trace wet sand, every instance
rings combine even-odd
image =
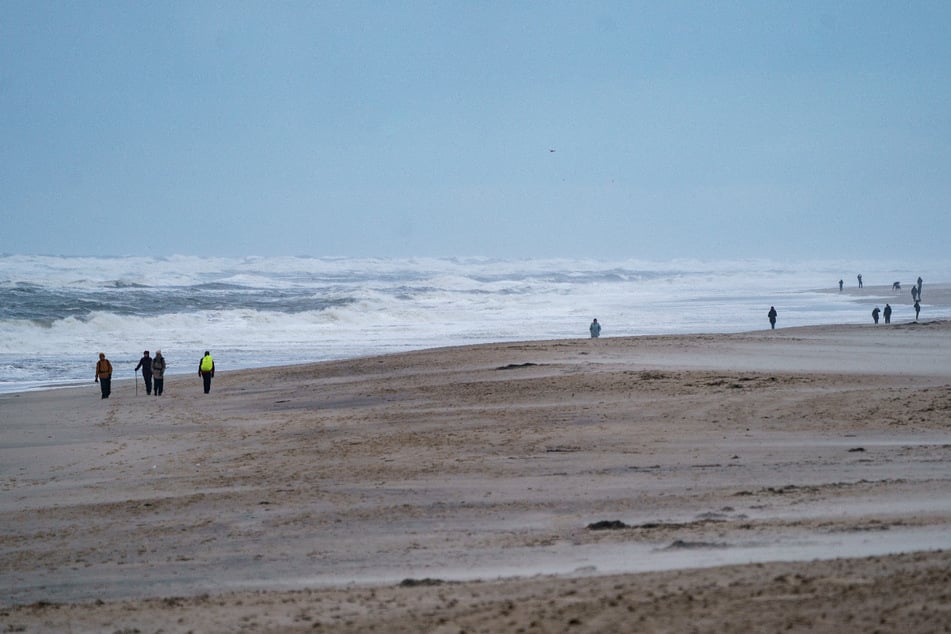
[[[285,368],[219,373],[206,396],[197,377],[171,377],[163,397],[135,396],[133,382],[116,381],[111,399],[100,401],[97,386],[0,396],[0,540],[0,629],[5,631],[276,632],[333,631],[441,632],[762,631],[951,631],[951,468],[951,322],[795,328],[739,334],[573,340],[461,347]]]

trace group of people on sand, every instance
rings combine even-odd
[[[892,309],[890,304],[886,303],[884,309],[880,311],[879,307],[877,305],[872,311],[872,317],[875,324],[879,324],[879,315],[881,315],[885,324],[890,324],[891,322]],[[915,321],[918,321],[920,313],[920,302],[916,299],[913,306],[915,311]]]
[[[888,303],[886,303],[884,310],[880,311],[879,307],[875,305],[875,307],[872,311],[873,322],[878,325],[879,319],[880,312],[883,317],[885,324],[890,324],[892,309]]]
[[[883,310],[876,306],[872,311],[872,316],[874,324],[878,324],[881,316],[886,324],[890,324],[893,310],[887,302]],[[774,306],[771,306],[767,316],[771,325],[771,329],[775,329],[778,314]],[[920,313],[920,305],[917,300],[914,305],[915,313],[915,321],[917,321]]]
[[[881,316],[886,324],[890,324],[893,309],[887,302],[883,310],[876,305],[872,311],[872,316],[874,324],[878,324]],[[911,292],[914,302],[913,306],[915,311],[915,321],[919,319],[921,292],[923,281],[919,275],[916,282],[916,285],[912,287]],[[771,306],[767,316],[772,328],[774,330],[778,315],[775,307]],[[857,274],[858,287],[863,289],[863,278],[862,274]],[[893,290],[900,290],[900,282],[893,282],[892,287]],[[841,278],[838,282],[840,293],[843,289],[844,281]]]
[[[149,350],[145,350],[135,369],[136,374],[141,370],[146,390],[146,395],[161,396],[164,392],[164,376],[167,364],[160,350],[156,350],[155,356],[151,358]],[[100,352],[96,368],[95,382],[100,385],[102,400],[110,397],[113,366],[104,353]],[[215,366],[214,361],[209,351],[205,352],[199,363],[198,374],[202,377],[204,392],[206,394],[210,393],[211,381],[215,372]]]
[[[872,311],[873,324],[878,324],[881,316],[885,324],[890,324],[893,310],[890,304],[886,303],[883,310],[876,305]],[[920,313],[920,303],[923,280],[920,276],[916,279],[916,283],[911,289],[912,298],[914,302],[913,306],[915,311],[915,321],[918,320]],[[901,291],[901,283],[897,281],[892,283],[892,290],[897,291]],[[862,277],[860,273],[858,276],[859,288],[862,288]],[[839,284],[840,292],[842,289],[842,280],[839,280]]]
[[[923,282],[922,278],[919,275],[915,286],[912,286],[911,291],[912,299],[919,302],[921,298],[921,290]],[[899,280],[892,283],[892,290],[897,291],[901,291],[901,284]],[[863,288],[863,277],[861,273],[857,275],[858,288]],[[838,282],[839,292],[843,291],[844,286],[844,282],[841,278]]]
[[[154,388],[155,396],[160,396],[164,391],[164,374],[166,367],[166,362],[159,349],[157,350],[155,358],[150,358],[148,350],[145,350],[134,372],[137,372],[141,369],[147,395],[151,395],[154,381]]]

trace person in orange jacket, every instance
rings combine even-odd
[[[104,353],[99,353],[99,360],[96,365],[96,369],[95,382],[100,383],[101,393],[101,399],[109,398],[111,391],[112,366],[110,362],[106,357]]]

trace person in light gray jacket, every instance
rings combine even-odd
[[[160,350],[156,350],[155,356],[152,360],[152,374],[154,393],[157,396],[161,395],[164,390],[164,373],[166,369],[166,362]]]
[[[594,318],[589,328],[591,338],[598,338],[600,334],[601,330],[601,326],[596,318]]]

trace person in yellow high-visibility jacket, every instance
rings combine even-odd
[[[203,379],[204,393],[207,394],[210,392],[211,382],[215,372],[215,368],[214,361],[209,351],[205,351],[204,355],[200,361],[198,372]]]

